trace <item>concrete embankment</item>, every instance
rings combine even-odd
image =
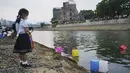
[[[124,18],[126,19],[119,19],[107,20],[99,21],[89,22],[83,23],[69,24],[60,24],[55,27],[57,28],[51,28],[51,26],[48,28],[40,28],[36,30],[54,31],[58,31],[63,30],[63,31],[72,30],[97,30],[95,31],[100,30],[129,30],[130,28],[130,19],[128,18]]]
[[[64,26],[52,28],[40,28],[35,30],[44,31],[75,31],[79,30],[84,31],[98,31],[103,30],[110,31],[108,30],[115,31],[122,30],[120,31],[125,30],[130,30],[130,24],[116,24],[110,25],[112,24],[109,24],[105,25],[88,25],[74,26]]]
[[[85,69],[83,68],[78,66],[74,61],[65,57],[63,57],[59,54],[58,54],[52,49],[40,44],[35,42],[35,49],[33,49],[33,52],[28,54],[28,58],[29,62],[33,65],[32,66],[31,68],[24,68],[20,66],[19,62],[19,58],[17,54],[13,54],[12,52],[15,41],[14,39],[8,38],[3,38],[5,39],[0,39],[0,73],[90,73]]]

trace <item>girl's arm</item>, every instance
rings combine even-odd
[[[24,29],[24,30],[26,33],[30,33],[28,27],[28,25],[25,20],[22,25]]]

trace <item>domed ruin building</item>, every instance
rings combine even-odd
[[[76,7],[76,3],[72,0],[70,0],[66,2],[63,2],[63,7],[59,8],[54,8],[53,11],[53,18],[55,18],[58,22],[59,23],[73,23],[77,21],[78,19],[78,11]]]

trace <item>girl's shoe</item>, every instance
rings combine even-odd
[[[31,65],[29,64],[22,64],[21,62],[21,66],[24,67],[31,67]]]
[[[27,61],[24,62],[20,62],[21,66],[24,67],[31,67],[30,63],[29,65]]]

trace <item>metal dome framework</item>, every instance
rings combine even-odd
[[[68,0],[69,4],[76,4],[74,0],[69,0],[69,2]]]

